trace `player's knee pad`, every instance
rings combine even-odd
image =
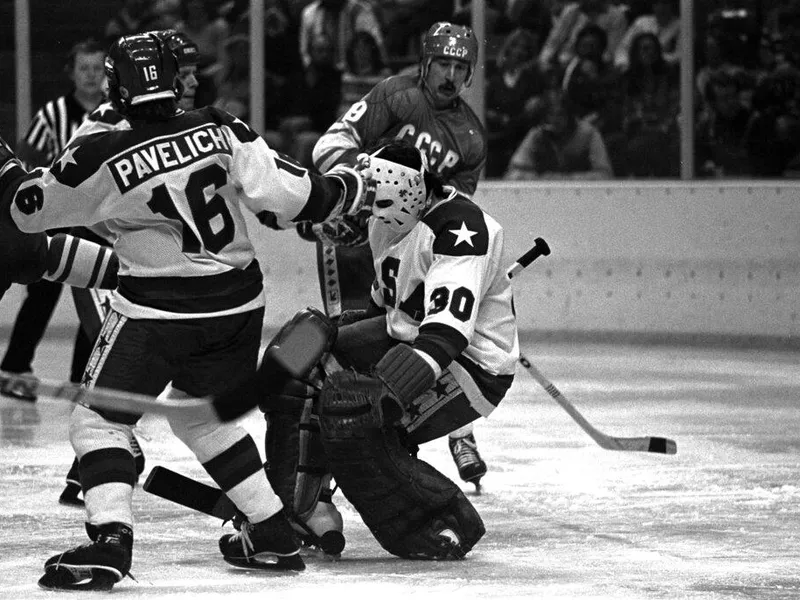
[[[392,554],[405,558],[428,559],[444,559],[463,558],[485,532],[482,520],[458,486],[427,463],[411,456],[403,445],[395,427],[384,425],[380,408],[382,392],[379,381],[348,372],[340,372],[329,377],[321,394],[321,428],[323,444],[331,471],[337,483],[382,547]]]
[[[114,448],[125,449],[132,453],[130,442],[131,429],[128,425],[106,419],[100,413],[82,405],[76,405],[70,419],[69,435],[72,446],[79,459],[86,454],[93,451]]]

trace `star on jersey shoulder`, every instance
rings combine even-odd
[[[466,243],[470,246],[474,247],[472,240],[473,236],[477,235],[478,231],[472,231],[467,228],[466,224],[463,220],[460,229],[453,229],[448,231],[455,235],[456,239],[453,245],[457,246],[462,243]]]
[[[59,165],[61,172],[63,172],[68,164],[72,164],[77,165],[77,161],[75,160],[74,155],[76,148],[71,146],[70,146],[60,156],[57,161]]]
[[[98,116],[103,117],[104,117],[106,113],[114,110],[112,106],[108,103],[103,103],[95,111]]]

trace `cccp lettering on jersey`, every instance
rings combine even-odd
[[[434,139],[430,133],[423,131],[417,135],[415,126],[407,124],[401,128],[396,137],[399,139],[406,139],[411,142],[425,154],[428,159],[430,169],[442,175],[448,170],[452,169],[458,164],[460,157],[455,151],[448,149],[445,153],[442,143]]]
[[[110,170],[121,192],[126,192],[147,181],[156,175],[174,170],[196,162],[211,155],[222,153],[230,155],[232,151],[228,139],[219,128],[212,124],[206,124],[196,129],[169,136],[160,137],[129,150],[109,161]]]

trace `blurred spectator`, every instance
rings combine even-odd
[[[609,62],[604,59],[607,42],[607,36],[604,30],[597,25],[591,24],[583,28],[576,38],[576,55],[567,65],[559,77],[557,84],[569,98],[578,118],[587,119],[603,133],[610,127],[606,113],[608,104],[611,98],[612,89],[617,80],[617,74]]]
[[[563,8],[564,1],[560,0],[505,0],[505,15],[508,22],[515,26],[531,31],[537,38],[537,46],[541,46],[544,40],[546,40],[553,26],[554,18],[553,11],[560,13]]]
[[[340,73],[346,71],[346,55],[353,38],[357,32],[365,32],[373,37],[380,51],[383,63],[388,65],[388,56],[385,49],[382,29],[371,4],[362,0],[316,0],[302,10],[299,34],[299,48],[302,61],[306,71],[312,63],[320,64],[313,56],[314,51],[319,53],[321,45],[331,45],[324,50],[330,53],[330,57],[325,57],[325,62],[333,65]]]
[[[756,89],[753,99],[754,112],[747,131],[746,142],[752,174],[757,177],[783,177],[791,164],[794,170],[800,148],[800,71],[793,67],[786,67],[778,70],[763,80]]]
[[[346,69],[342,76],[341,97],[341,103],[338,111],[337,118],[368,92],[381,80],[392,73],[384,62],[379,48],[373,37],[365,32],[357,32],[353,38],[347,52]],[[329,122],[322,132],[331,124]]]
[[[453,0],[379,0],[382,30],[385,36],[385,45],[387,53],[390,57],[397,57],[414,56],[414,63],[421,52],[420,43],[423,35],[433,22],[450,20],[453,12]]]
[[[250,118],[249,40],[245,34],[235,34],[225,40],[225,47],[224,60],[217,86],[216,98],[213,103],[215,107],[225,110],[245,122],[249,122]]]
[[[610,4],[609,0],[582,0],[566,6],[554,25],[545,42],[539,58],[540,65],[544,71],[554,68],[564,68],[575,55],[575,43],[579,32],[588,24],[596,24],[606,32],[608,41],[604,58],[609,62],[613,61],[614,53],[628,26],[624,7]]]
[[[670,64],[678,64],[680,57],[680,24],[678,0],[654,0],[652,8],[653,15],[643,15],[637,18],[631,25],[626,32],[615,53],[614,64],[620,70],[624,71],[628,66],[628,53],[632,40],[641,33],[653,33],[657,35],[661,44],[664,60]]]
[[[153,10],[153,0],[123,0],[121,7],[106,23],[104,33],[106,47],[114,43],[119,37],[159,28],[160,24],[157,15]]]
[[[629,55],[629,69],[622,74],[620,84],[621,134],[606,137],[617,176],[654,177],[678,176],[679,137],[676,117],[679,111],[679,75],[676,68],[667,64],[662,55],[658,38],[654,33],[644,33],[638,35],[632,42]]]
[[[538,47],[536,35],[528,30],[519,28],[510,33],[504,41],[497,58],[498,71],[489,78],[486,85],[486,123],[488,135],[488,149],[485,176],[492,178],[502,177],[508,165],[511,156],[526,134],[535,123],[536,111],[540,98],[546,87],[546,80],[539,70],[536,61]]]
[[[196,107],[200,108],[213,103],[217,95],[217,88],[223,75],[222,70],[225,59],[226,41],[229,36],[229,25],[217,12],[216,3],[212,0],[182,0],[180,12],[181,18],[174,28],[184,33],[197,44],[199,50],[198,69],[197,73],[198,87],[195,100]]]
[[[707,93],[710,104],[710,110],[700,118],[696,127],[695,148],[696,169],[698,177],[742,177],[750,174],[749,160],[745,144],[745,138],[751,113],[740,100],[740,84],[736,77],[724,72],[718,72],[712,76]]]
[[[699,100],[696,110],[700,113],[706,112],[709,107],[709,103],[706,93],[712,74],[716,72],[721,72],[734,73],[741,69],[728,60],[723,48],[723,40],[717,33],[709,32],[705,37],[703,43],[702,55],[704,62],[703,66],[698,69],[695,76],[696,94]]]
[[[542,124],[531,129],[512,156],[505,179],[510,180],[550,179],[555,180],[599,180],[613,178],[613,172],[603,139],[599,131],[590,123],[577,119],[567,98],[558,91],[550,91],[545,96],[544,115]]]

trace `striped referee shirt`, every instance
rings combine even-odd
[[[61,152],[90,111],[85,110],[72,93],[48,102],[35,114],[25,137],[20,143],[18,156],[29,170],[33,168],[49,166]]]

